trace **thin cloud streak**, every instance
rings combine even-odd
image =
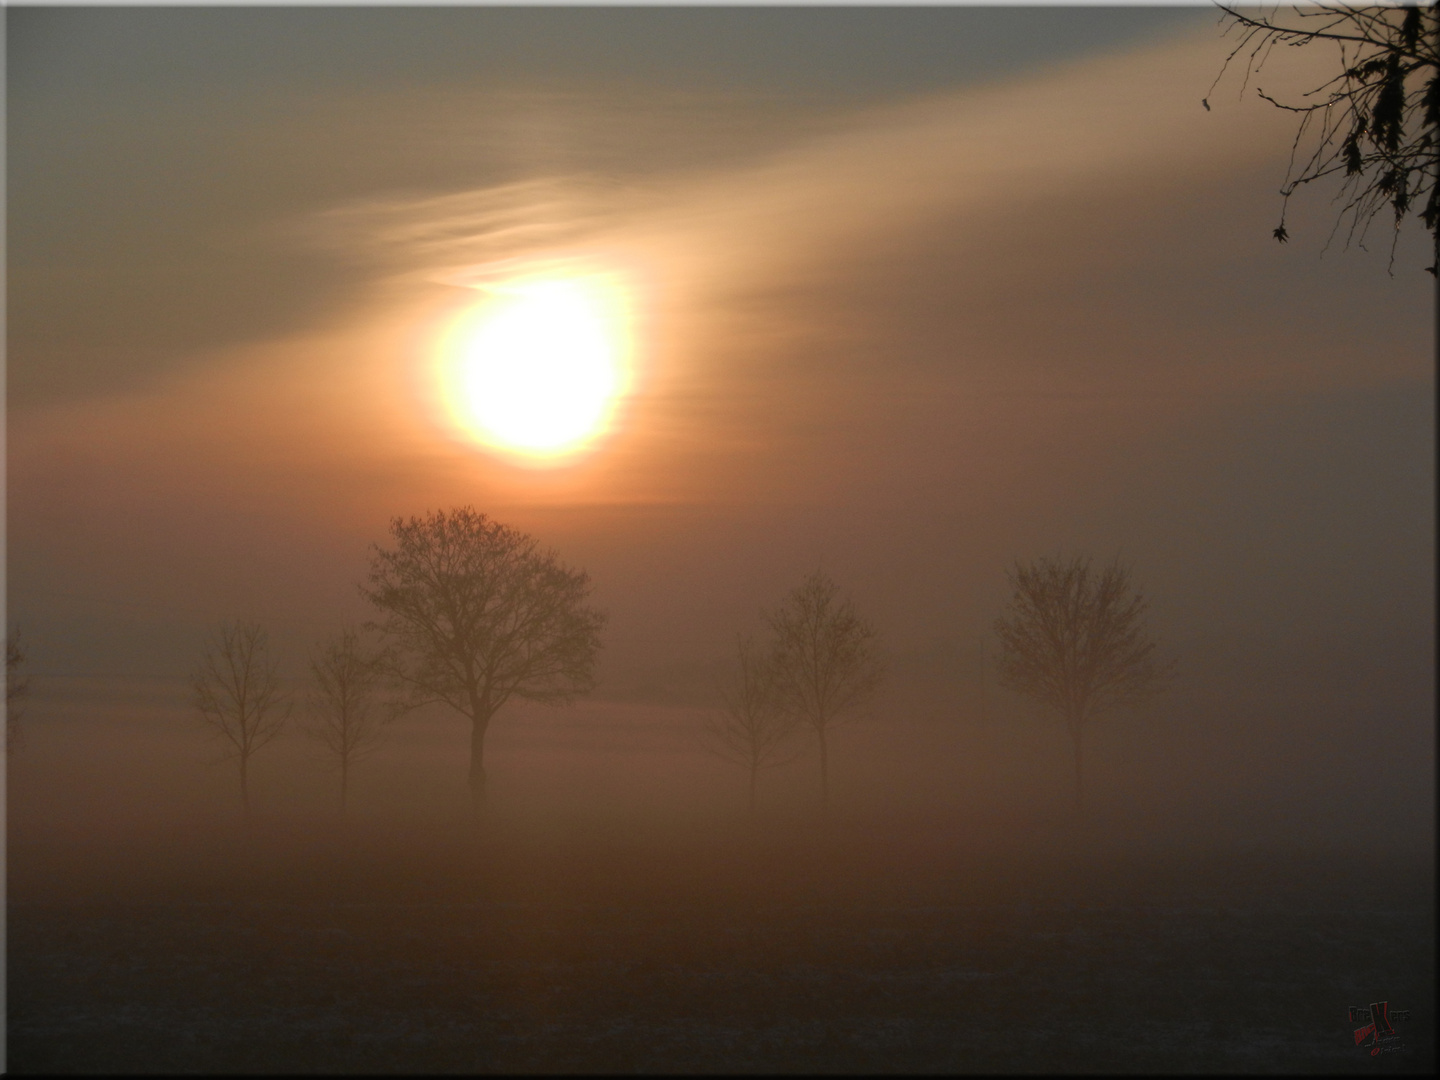
[[[1010,207],[1096,183],[1165,183],[1180,175],[1224,173],[1248,162],[1269,159],[1291,126],[1288,117],[1249,101],[1204,112],[1197,92],[1213,80],[1223,53],[1213,35],[1201,34],[1138,52],[1088,59],[1049,73],[861,113],[829,132],[757,162],[678,177],[614,183],[583,173],[549,176],[415,200],[368,201],[333,210],[316,224],[316,234],[339,244],[371,249],[403,279],[424,278],[449,284],[477,284],[524,266],[563,265],[608,256],[650,265],[669,290],[703,282],[720,289],[757,288],[830,266],[837,252],[854,251],[882,236],[919,228],[936,214],[1004,215]],[[1324,69],[1308,55],[1287,77],[1298,85]]]

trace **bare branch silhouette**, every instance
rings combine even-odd
[[[342,814],[346,811],[351,769],[375,750],[383,739],[384,723],[394,715],[385,714],[385,703],[376,699],[384,678],[383,665],[385,658],[380,649],[367,647],[359,632],[347,625],[338,636],[317,645],[310,662],[312,682],[305,733],[322,746],[340,774],[340,804]]]
[[[789,750],[791,738],[797,727],[797,719],[785,710],[778,689],[773,655],[763,649],[747,634],[737,638],[737,665],[729,682],[721,691],[724,704],[722,712],[707,719],[704,729],[706,749],[716,756],[745,768],[749,779],[748,807],[752,818],[755,813],[758,773],[762,770],[787,763],[797,756]]]
[[[396,647],[387,672],[404,691],[406,709],[441,701],[470,719],[472,726],[469,784],[476,809],[485,804],[484,738],[492,717],[512,698],[563,704],[592,688],[604,614],[584,605],[592,590],[587,573],[562,567],[554,553],[541,551],[535,539],[492,520],[469,506],[391,522],[393,549],[375,548],[364,596],[385,614],[376,625]]]
[[[1299,118],[1282,195],[1281,220],[1272,235],[1282,243],[1289,239],[1284,217],[1292,195],[1303,186],[1335,176],[1341,180],[1336,201],[1343,202],[1336,228],[1348,219],[1347,241],[1362,246],[1371,221],[1386,207],[1393,212],[1391,267],[1402,222],[1414,211],[1432,234],[1435,261],[1427,270],[1440,273],[1440,19],[1436,5],[1359,7],[1330,3],[1294,7],[1283,20],[1280,13],[1248,13],[1220,4],[1227,33],[1239,31],[1239,41],[1226,59],[1217,83],[1235,59],[1244,54],[1245,84],[1262,69],[1277,47],[1304,47],[1321,41],[1335,44],[1339,73],[1306,93],[1298,103],[1283,102],[1257,86],[1258,96]]]
[[[1078,556],[1069,560],[1044,558],[1028,565],[1017,562],[1007,576],[1013,591],[1007,614],[993,625],[1002,649],[996,664],[1002,684],[1055,710],[1061,715],[1074,745],[1076,811],[1083,806],[1082,743],[1086,729],[1096,720],[1117,709],[1139,705],[1157,695],[1174,670],[1174,663],[1156,660],[1156,646],[1148,639],[1143,619],[1149,603],[1139,590],[1131,590],[1130,571],[1117,560],[1097,574],[1092,574],[1090,557]]]
[[[192,702],[204,721],[227,742],[238,760],[242,805],[248,817],[250,806],[248,784],[250,760],[255,753],[283,733],[292,705],[284,692],[277,665],[268,652],[268,635],[257,623],[240,621],[222,625],[207,641],[200,661],[191,677]]]
[[[884,666],[878,651],[879,639],[876,629],[858,616],[851,601],[841,596],[835,583],[821,571],[813,572],[788,596],[782,607],[767,617],[775,636],[774,664],[777,690],[784,709],[798,722],[808,725],[816,734],[820,752],[822,810],[828,808],[828,731],[871,697],[884,678]]]

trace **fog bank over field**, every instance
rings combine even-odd
[[[1161,703],[1096,725],[1086,749],[1089,830],[1123,849],[1187,851],[1239,848],[1387,850],[1407,859],[1431,849],[1433,756],[1426,754],[1429,651],[1397,641],[1381,665],[1356,660],[1354,652],[1297,652],[1256,661],[1219,642],[1210,654],[1192,650],[1183,676]],[[761,774],[757,821],[747,824],[743,772],[705,753],[700,725],[718,710],[699,670],[644,686],[637,683],[568,708],[515,704],[497,717],[487,748],[493,820],[502,827],[564,836],[576,830],[684,846],[692,838],[740,829],[785,836],[819,822],[814,746],[797,738],[798,760]],[[890,686],[869,712],[835,730],[831,751],[833,819],[839,829],[985,848],[1053,842],[1070,828],[1071,766],[1067,741],[1057,721],[1032,704],[988,684],[981,718],[977,642],[895,660]],[[54,680],[28,713],[26,743],[11,765],[10,829],[17,842],[146,847],[164,837],[239,827],[235,764],[193,713],[183,684],[169,680]],[[380,750],[352,772],[350,817],[365,827],[416,835],[468,828],[465,782],[468,724],[453,712],[433,707],[393,723]],[[290,830],[325,832],[338,824],[338,778],[315,743],[296,730],[255,757],[250,778],[257,820]]]

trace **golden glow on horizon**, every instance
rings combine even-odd
[[[452,418],[467,437],[529,464],[558,464],[587,448],[610,428],[619,397],[629,388],[631,351],[629,312],[623,288],[610,276],[524,278],[487,289],[493,295],[460,317],[450,330],[441,360],[444,396]]]

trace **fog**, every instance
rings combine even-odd
[[[14,11],[8,23],[10,165],[5,616],[29,682],[7,763],[10,1066],[23,1071],[1332,1070],[1362,1067],[1346,1009],[1385,1000],[1414,1014],[1382,1068],[1426,1072],[1433,1066],[1433,855],[1435,840],[1435,292],[1419,227],[1346,245],[1323,195],[1291,202],[1288,245],[1272,242],[1293,121],[1219,73],[1228,46],[1200,11],[964,9],[878,11]],[[588,576],[605,623],[593,687],[565,706],[511,699],[486,733],[484,811],[469,792],[470,719],[437,703],[403,713],[351,775],[344,814],[334,764],[304,732],[316,643],[380,615],[359,590],[395,519],[467,506],[521,531]],[[446,420],[440,341],[453,318],[516,273],[599,270],[625,281],[634,310],[634,376],[610,429],[562,467],[520,466]],[[1145,631],[1177,673],[1153,701],[1098,717],[1084,737],[1085,811],[1075,811],[1073,750],[1060,715],[1000,682],[998,635],[1015,566],[1076,553],[1123,561],[1150,602]],[[818,569],[875,629],[886,679],[828,734],[828,806],[814,733],[801,728],[748,807],[746,771],[706,750],[737,650]],[[236,759],[201,721],[190,684],[209,633],[237,619],[261,624],[294,710],[288,730],[250,760],[245,814]],[[1300,49],[1264,72],[1267,92],[1297,93],[1325,75],[1327,58]],[[1135,1018],[1129,1041],[1099,1037],[1117,1010]],[[981,1017],[1028,1016],[1018,1035]]]

